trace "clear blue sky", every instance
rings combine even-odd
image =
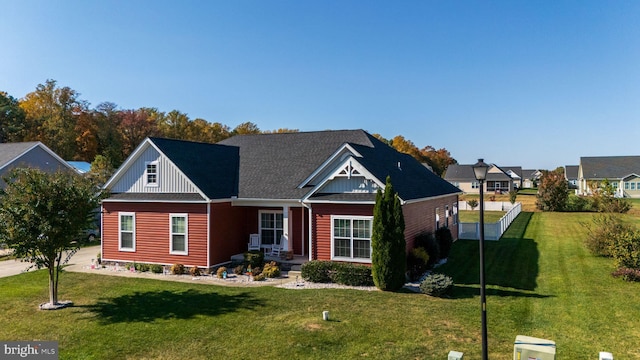
[[[77,91],[93,106],[108,100],[125,109],[156,107],[162,111],[180,110],[191,117],[234,126],[250,120],[262,129],[293,128],[302,131],[361,128],[388,138],[401,134],[421,148],[427,145],[447,148],[460,163],[473,163],[480,157],[499,165],[549,169],[578,162],[581,156],[640,155],[640,1],[314,1],[23,1],[3,1],[0,13],[0,89],[19,99],[50,78]]]

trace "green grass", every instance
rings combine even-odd
[[[355,290],[288,290],[270,287],[238,288],[64,272],[60,285],[60,300],[74,300],[75,307],[49,312],[37,310],[38,304],[47,300],[46,275],[43,271],[0,279],[0,340],[58,340],[62,359],[184,359],[238,358],[289,359],[443,359],[450,350],[462,351],[468,359],[480,359],[480,315],[477,241],[459,241],[454,244],[449,262],[438,270],[453,276],[456,284],[449,298],[443,299],[408,293],[367,292]],[[640,284],[624,282],[609,275],[613,270],[612,260],[592,257],[582,245],[584,231],[579,222],[589,221],[592,214],[522,213],[499,242],[487,242],[486,250],[489,351],[491,359],[512,359],[514,337],[520,334],[556,340],[559,359],[584,359],[597,357],[598,351],[611,351],[617,359],[640,358]],[[330,311],[332,321],[322,321],[323,310]]]
[[[466,210],[462,210],[458,212],[460,222],[479,222],[479,211]],[[502,211],[484,211],[484,219],[485,223],[494,223],[499,221],[506,213]]]

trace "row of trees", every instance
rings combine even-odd
[[[280,132],[297,132],[297,129],[280,129],[273,131],[262,131],[253,122],[245,122],[233,128],[218,122],[210,122],[201,118],[190,119],[187,114],[176,110],[165,113],[154,107],[145,107],[137,109],[120,109],[115,103],[103,102],[92,108],[88,102],[81,99],[78,92],[68,87],[60,87],[55,80],[48,80],[43,84],[39,84],[34,91],[19,99],[0,91],[0,142],[41,141],[64,159],[93,162],[97,155],[101,156],[101,161],[112,168],[117,168],[132,151],[148,136],[153,136],[204,142],[215,143],[235,135]],[[390,140],[375,136],[402,152],[408,153],[422,162],[429,164],[437,174],[442,175],[447,166],[456,162],[445,148],[437,150],[430,146],[420,149],[400,135]]]

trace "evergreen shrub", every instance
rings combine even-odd
[[[420,289],[422,293],[432,296],[437,297],[441,297],[447,293],[452,289],[453,285],[453,279],[449,276],[442,274],[437,273],[433,273],[428,276],[424,279],[420,285]]]

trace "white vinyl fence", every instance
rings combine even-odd
[[[521,203],[517,203],[514,205],[508,203],[510,208],[506,214],[496,223],[484,223],[484,236],[485,240],[498,240],[521,211],[522,207]],[[466,223],[460,222],[458,230],[458,238],[462,239],[479,240],[480,225],[479,222],[471,223]],[[485,210],[494,211],[501,211],[497,209],[493,209],[489,210],[487,205],[492,204],[496,208],[495,204],[500,204],[500,202],[485,202]],[[465,208],[459,205],[459,208],[464,210]],[[475,208],[479,210],[479,206]]]

